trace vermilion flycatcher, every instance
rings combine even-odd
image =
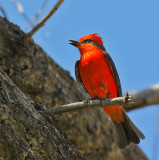
[[[90,94],[93,99],[122,97],[122,91],[120,82],[118,74],[115,66],[110,56],[104,48],[102,38],[100,37],[96,34],[91,34],[83,37],[79,39],[79,41],[70,40],[72,45],[78,47],[78,48],[80,52],[81,56],[80,60],[76,62],[75,67],[75,73],[78,84],[79,82],[85,90]],[[137,144],[141,141],[139,140],[145,138],[144,134],[135,126],[126,113],[122,106],[110,106],[112,107],[107,107],[103,108],[106,113],[111,119],[114,125],[115,129],[117,133],[117,139],[119,147],[122,149],[124,148],[132,142],[133,143]]]

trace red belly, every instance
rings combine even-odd
[[[86,89],[92,97],[93,98],[98,98],[96,97],[102,98],[106,98],[108,97],[107,94],[109,93],[109,98],[113,98],[117,96],[117,90],[114,79],[109,66],[102,51],[101,51],[97,53],[91,52],[91,53],[83,55],[80,60],[79,67],[80,75],[83,83]]]
[[[102,51],[94,52],[92,50],[92,52],[82,55],[81,60],[80,58],[79,69],[81,78],[84,85],[89,94],[95,99],[98,98],[113,98],[117,97],[117,90],[115,82],[109,65]],[[104,110],[107,114],[114,122],[119,123],[124,121],[122,106],[110,106],[112,107],[107,107],[103,108]]]

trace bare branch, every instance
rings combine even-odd
[[[17,0],[9,0],[12,2],[16,5],[17,8],[19,13],[22,14],[24,13],[24,10],[22,4]]]
[[[26,40],[31,38],[33,35],[34,34],[43,26],[44,26],[46,21],[51,17],[60,6],[64,1],[65,0],[59,0],[56,4],[51,10],[41,21],[41,22],[36,25],[27,35]]]
[[[133,102],[130,96],[128,97],[119,97],[111,99],[107,99],[93,100],[88,100],[80,102],[68,104],[55,107],[53,107],[49,109],[48,110],[49,114],[57,114],[66,112],[77,111],[77,110],[93,108],[106,107],[112,106],[127,105],[125,106],[133,104]]]
[[[12,1],[14,3],[18,10],[18,11],[26,21],[27,22],[28,22],[32,23],[27,15],[25,14],[22,4],[17,0],[9,0]],[[30,24],[32,25],[34,24]]]
[[[44,1],[40,9],[37,11],[33,20],[29,22],[25,29],[26,30],[30,27],[34,27],[34,25],[37,21],[38,20],[40,15],[43,11],[45,7],[48,2],[48,0],[44,0]]]
[[[54,107],[48,109],[47,112],[50,114],[57,114],[67,112],[77,111],[77,110],[93,108],[106,107],[112,106],[116,106],[123,105],[126,111],[130,111],[136,109],[150,105],[159,104],[159,84],[157,84],[153,86],[152,87],[141,91],[135,92],[130,93],[131,96],[126,95],[126,97],[119,97],[111,99],[92,100],[91,100],[68,104]],[[131,97],[132,95],[132,99]]]
[[[6,19],[7,19],[7,15],[5,11],[2,6],[0,6],[0,10],[4,16],[5,18]]]
[[[127,111],[130,111],[136,109],[137,109],[151,105],[159,104],[159,84],[157,84],[147,89],[141,90],[142,91],[137,91],[129,93],[130,97],[131,95],[134,102],[134,104],[128,107],[125,107],[126,112]]]

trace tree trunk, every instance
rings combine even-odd
[[[16,134],[8,134],[8,129],[4,130],[2,135],[9,135],[10,139],[6,136],[6,138],[2,137],[0,140],[0,153],[5,153],[2,155],[14,155],[14,153],[19,153],[20,148],[25,146],[20,146],[22,141],[25,141],[27,148],[29,144],[32,136],[31,145],[28,151],[35,156],[44,157],[50,157],[53,155],[55,160],[59,158],[61,154],[69,148],[67,148],[70,144],[70,151],[66,154],[67,158],[62,159],[84,159],[76,149],[65,139],[63,135],[67,134],[67,137],[80,151],[88,160],[114,160],[118,159],[127,160],[134,160],[138,159],[143,160],[147,159],[137,145],[130,145],[127,149],[123,150],[118,149],[114,131],[111,123],[104,112],[100,109],[92,109],[85,111],[66,113],[56,116],[58,122],[56,122],[50,118],[47,121],[47,115],[41,114],[40,116],[24,95],[25,94],[19,93],[24,96],[18,98],[18,102],[26,102],[19,107],[15,105],[10,107],[11,104],[5,104],[6,108],[8,110],[8,118],[10,112],[13,113],[18,111],[17,117],[11,115],[13,122],[5,120],[4,122],[13,132],[18,134],[17,138],[14,138]],[[44,103],[49,106],[53,106],[80,101],[89,97],[77,83],[73,79],[68,72],[64,70],[60,67],[37,45],[31,40],[24,42],[25,33],[21,31],[18,27],[4,19],[0,17],[0,63],[2,68],[17,86],[26,94],[30,95],[35,101]],[[7,147],[14,149],[13,137],[17,147],[19,146],[19,151],[17,148],[8,154]],[[57,123],[65,133],[56,130]],[[53,143],[61,145],[62,150],[58,149],[58,145],[53,146]],[[47,154],[47,147],[54,153]],[[28,117],[25,113],[29,112],[30,116]],[[32,125],[28,126],[32,121]],[[38,139],[42,134],[42,138]],[[72,154],[72,158],[68,157]],[[24,151],[24,154],[29,152]],[[17,99],[19,94],[17,92]],[[2,111],[4,108],[2,104]],[[44,129],[46,125],[47,130]],[[4,89],[1,90],[5,93]],[[44,137],[46,133],[47,137]]]
[[[85,159],[73,146],[58,129],[56,123],[54,119],[46,115],[44,117],[38,113],[35,109],[39,105],[33,102],[30,98],[23,94],[20,90],[8,77],[0,67],[0,115],[1,119],[0,128],[0,155],[2,159],[10,159],[14,160],[18,159],[23,160],[21,159],[30,160],[46,160],[50,159],[55,160],[55,159],[59,160],[66,159],[72,160],[76,159],[83,160]],[[47,116],[47,119],[43,118]]]

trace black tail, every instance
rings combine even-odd
[[[132,142],[133,143],[138,144],[140,143],[140,139],[145,139],[145,137],[143,133],[138,129],[130,119],[124,109],[123,110],[125,121],[123,123],[119,123],[113,122],[114,125],[117,133],[117,138],[118,144],[120,149],[123,149]]]

